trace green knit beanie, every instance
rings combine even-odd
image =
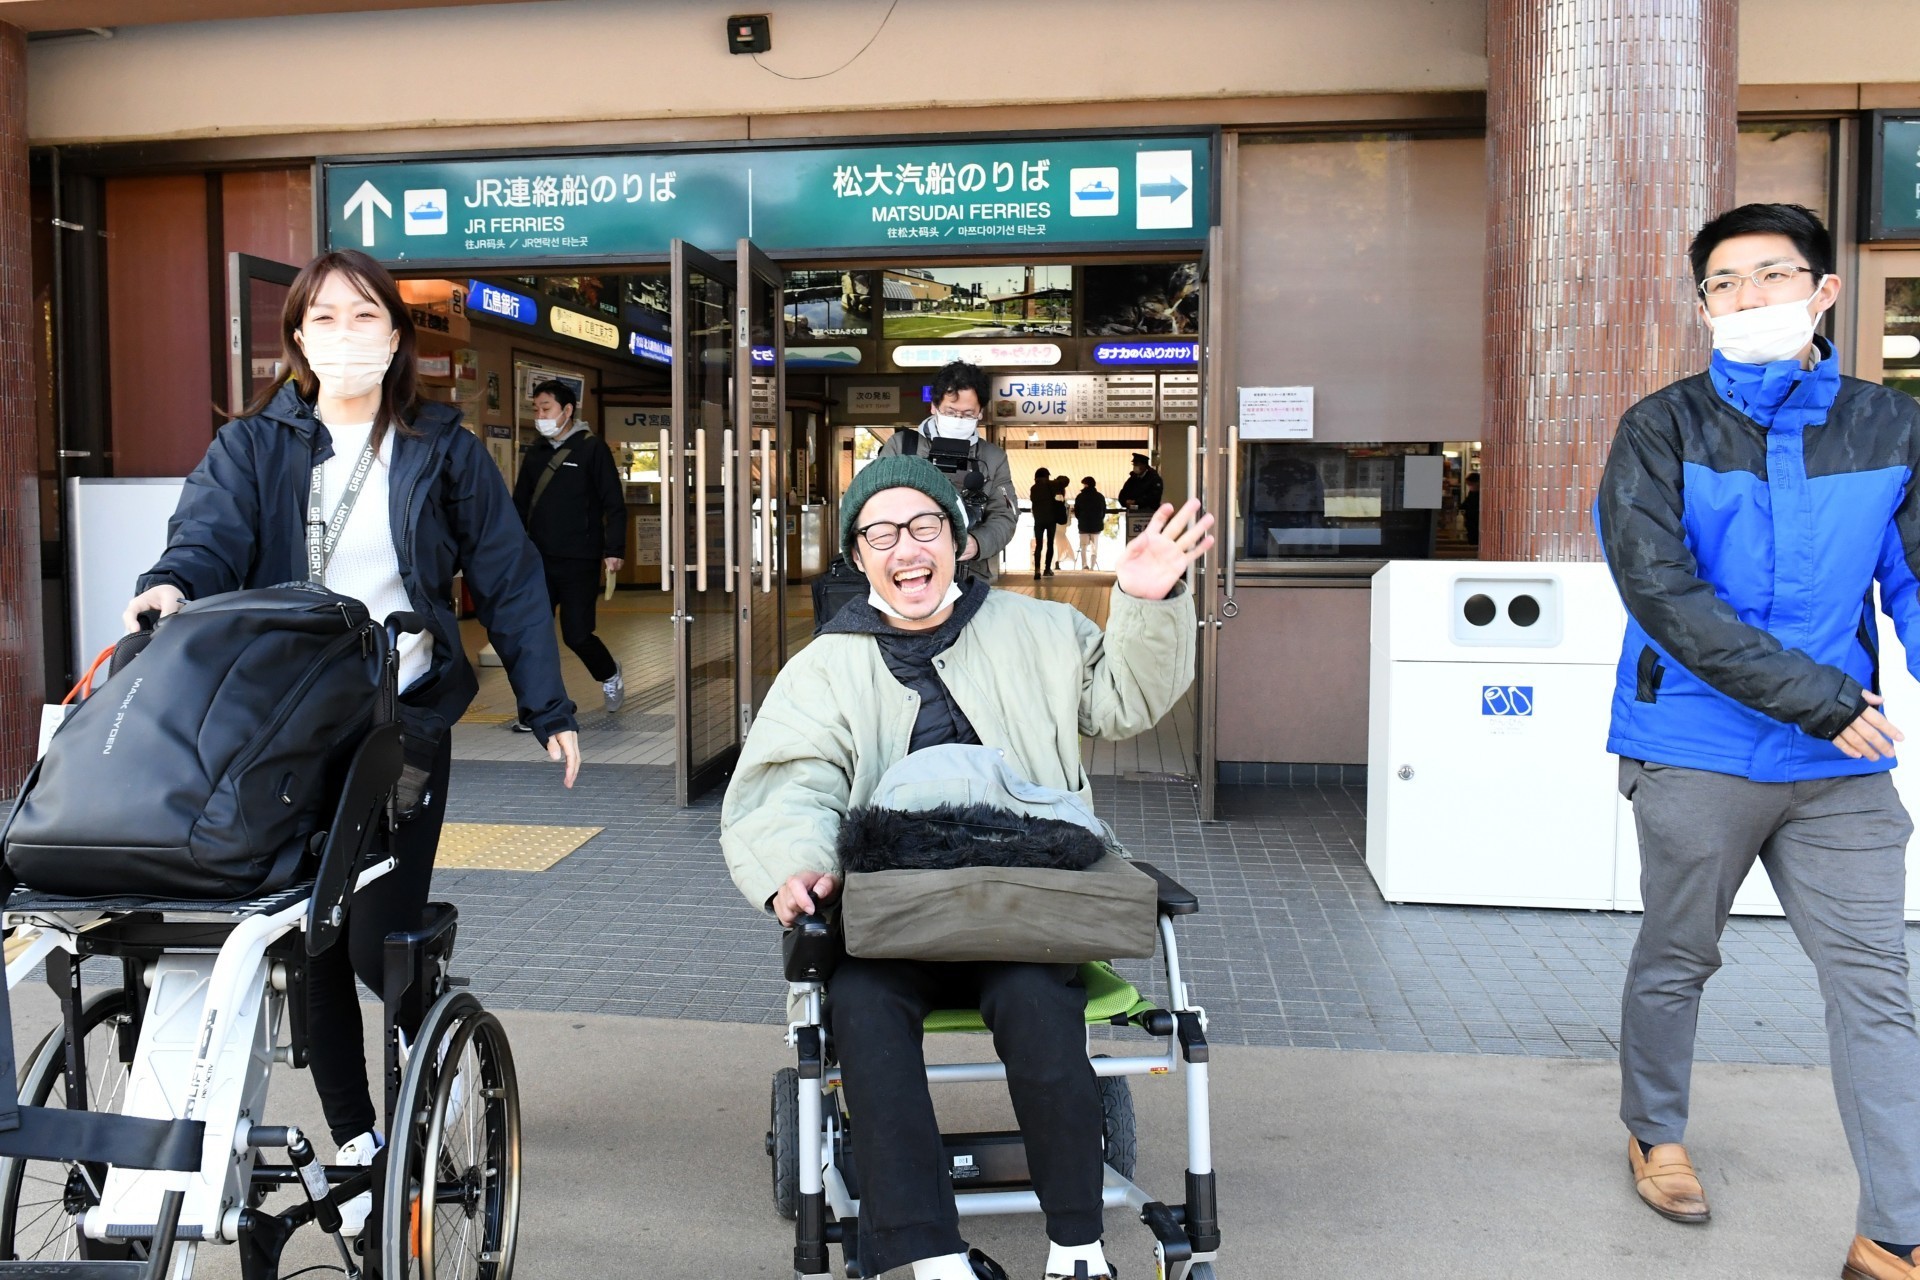
[[[949,517],[957,548],[963,546],[968,527],[965,511],[953,482],[932,462],[920,456],[886,455],[875,459],[857,474],[842,497],[840,512],[840,540],[843,551],[851,564],[856,525],[861,510],[874,495],[884,490],[901,487],[918,490],[935,501]]]

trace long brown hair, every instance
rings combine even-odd
[[[382,305],[399,336],[397,348],[383,380],[381,397],[370,441],[377,452],[389,427],[407,435],[418,434],[413,424],[417,403],[416,328],[392,276],[377,262],[362,252],[343,248],[322,253],[310,261],[295,277],[281,314],[282,360],[287,371],[284,377],[266,386],[243,411],[244,417],[259,414],[267,408],[284,382],[292,381],[307,404],[316,402],[319,383],[294,336],[303,323],[304,315],[329,277],[336,273],[343,274],[361,296]]]

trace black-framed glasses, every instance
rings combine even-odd
[[[1699,284],[1698,289],[1705,297],[1725,297],[1735,295],[1744,283],[1750,282],[1763,293],[1773,292],[1788,285],[1800,274],[1817,274],[1809,267],[1783,263],[1765,266],[1747,274],[1724,272],[1709,276]]]
[[[944,512],[923,512],[904,522],[877,521],[861,527],[854,532],[874,550],[883,551],[895,546],[903,530],[910,534],[915,541],[927,543],[937,539],[949,518]]]

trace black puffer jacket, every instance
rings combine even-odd
[[[555,732],[575,729],[574,705],[566,696],[540,559],[516,517],[500,471],[451,405],[421,403],[411,434],[397,433],[392,452],[389,516],[402,579],[414,611],[426,617],[433,640],[431,669],[403,697],[403,716],[411,733],[438,742],[470,704],[479,686],[464,652],[451,602],[454,573],[463,570],[486,630],[542,743]],[[168,548],[136,588],[172,583],[190,598],[305,580],[305,520],[312,468],[333,456],[332,438],[291,383],[284,385],[262,414],[233,421],[222,428],[187,482],[169,527]]]

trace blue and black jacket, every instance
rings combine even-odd
[[[1741,366],[1716,355],[1709,371],[1672,384],[1629,409],[1610,451],[1595,510],[1603,548],[1629,615],[1612,712],[1608,749],[1622,756],[1776,782],[1881,772],[1894,762],[1851,759],[1831,743],[1866,707],[1862,689],[1878,690],[1876,585],[1909,654],[1920,656],[1920,499],[1913,482],[1920,463],[1920,404],[1901,392],[1840,375],[1832,348],[1819,339],[1823,360],[1811,371],[1792,361]]]
[[[413,610],[425,617],[433,640],[430,670],[402,695],[402,717],[410,732],[436,744],[462,715],[478,689],[451,604],[454,573],[463,572],[486,630],[541,741],[577,725],[564,687],[540,558],[516,515],[504,479],[478,439],[461,426],[458,409],[423,401],[408,432],[396,433],[392,450],[389,517],[401,575]],[[191,599],[244,588],[259,588],[306,579],[305,523],[312,468],[334,455],[331,437],[292,383],[286,383],[261,414],[232,421],[219,431],[202,461],[188,478],[170,524],[167,549],[136,589],[171,583]]]

